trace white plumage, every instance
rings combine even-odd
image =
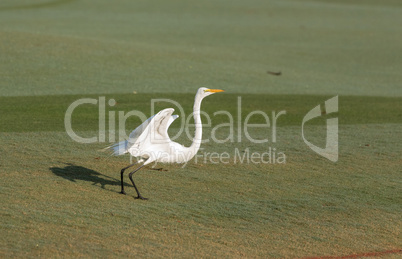
[[[121,172],[121,193],[125,194],[123,182],[123,174],[126,169],[138,163],[143,164],[128,175],[138,195],[136,198],[145,199],[140,194],[132,179],[132,175],[141,168],[146,165],[153,162],[176,163],[184,163],[192,159],[199,150],[202,139],[202,126],[200,114],[200,108],[203,98],[214,93],[224,91],[217,89],[199,88],[195,97],[193,112],[195,124],[195,134],[191,147],[185,147],[178,143],[171,140],[168,134],[168,128],[179,115],[172,115],[175,109],[169,108],[162,110],[153,116],[149,118],[129,134],[129,139],[117,143],[107,148],[113,150],[113,155],[120,155],[128,153],[135,157],[139,158],[138,162],[122,169]]]

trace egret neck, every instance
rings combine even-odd
[[[199,95],[201,94],[196,94],[193,109],[193,116],[195,124],[195,135],[193,139],[193,141],[191,145],[188,149],[189,149],[191,158],[197,153],[200,147],[202,140],[202,124],[201,120],[200,111],[201,103],[204,97],[205,96]]]

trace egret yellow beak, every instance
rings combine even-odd
[[[218,89],[206,89],[208,90],[204,90],[204,92],[210,92],[215,93],[220,92],[224,92],[224,90]]]

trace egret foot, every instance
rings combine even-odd
[[[126,195],[126,192],[123,190],[119,193],[122,194]]]
[[[148,200],[148,198],[145,198],[141,196],[137,196],[136,198],[135,196],[135,199]]]

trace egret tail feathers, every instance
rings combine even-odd
[[[119,156],[117,155],[122,155],[128,152],[128,141],[126,140],[124,140],[107,147],[102,150],[105,151],[111,151],[112,153],[112,155]]]

